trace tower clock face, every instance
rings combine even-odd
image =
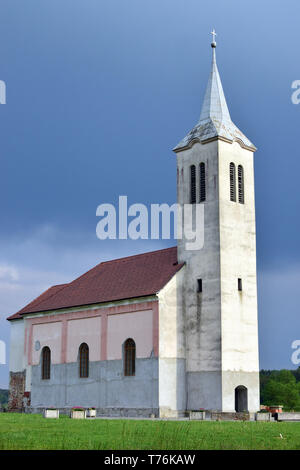
[[[39,351],[41,346],[39,341],[35,341],[35,350],[38,351]]]

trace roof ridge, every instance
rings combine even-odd
[[[178,247],[174,246],[172,247],[170,247],[158,250],[154,250],[149,252],[140,253],[135,255],[132,255],[125,257],[118,258],[111,260],[104,261],[99,264],[115,263],[114,262],[127,260],[131,258],[134,258],[147,255],[150,255],[154,253],[158,253],[164,251],[170,250]]]
[[[131,255],[126,257],[116,258],[112,260],[102,261],[95,266],[91,268],[83,274],[76,278],[68,284],[70,285],[82,278],[82,277],[87,275],[89,273],[94,270],[101,265],[107,264],[110,263],[114,263],[114,262],[127,260],[131,258],[135,258],[141,256],[149,255],[153,253],[158,253],[164,251],[165,251],[176,248],[178,247],[174,246],[158,250],[154,250],[149,252],[140,253],[135,255]]]
[[[49,299],[59,291],[61,291],[64,287],[68,285],[68,283],[63,283],[65,284],[59,284],[51,286],[43,292],[37,297],[28,304],[18,311],[16,314],[22,312],[22,311],[33,303],[37,301],[38,301],[36,305],[37,306],[42,302],[45,300],[39,301],[37,300],[39,299],[47,293],[47,292],[55,287],[57,287],[61,286],[61,289],[57,290],[51,295],[48,298],[47,296],[47,300]]]

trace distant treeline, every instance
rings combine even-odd
[[[8,402],[8,397],[9,391],[5,389],[0,389],[0,404],[2,407],[6,407]]]
[[[295,370],[260,370],[260,402],[264,405],[282,405],[287,409],[300,410],[300,367]]]

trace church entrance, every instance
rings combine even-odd
[[[235,388],[235,411],[237,412],[241,412],[248,411],[248,391],[246,387],[241,385]]]

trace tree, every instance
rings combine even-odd
[[[0,405],[5,407],[7,405],[8,399],[8,390],[2,389],[0,389]]]
[[[300,382],[300,367],[299,367],[295,370],[293,370],[291,371],[295,377],[297,382]]]
[[[300,407],[300,390],[299,383],[297,383],[296,378],[291,371],[287,370],[282,370],[278,371],[272,371],[269,375],[267,382],[266,382],[264,377],[264,384],[261,396],[263,404],[268,405],[282,405],[286,408],[292,409]]]

